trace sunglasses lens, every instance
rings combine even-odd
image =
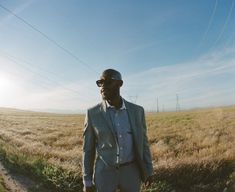
[[[98,87],[101,87],[102,86],[104,82],[101,80],[97,80],[96,83]]]

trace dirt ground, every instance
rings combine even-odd
[[[9,192],[27,192],[27,187],[21,184],[20,181],[21,179],[22,181],[22,179],[14,177],[13,175],[9,174],[9,173],[4,167],[2,163],[0,161],[0,174],[3,179],[4,183],[6,187]]]
[[[7,192],[32,192],[36,190],[37,188],[37,183],[28,177],[24,176],[25,175],[20,175],[7,170],[1,162],[0,163],[0,176],[2,177],[7,190]],[[43,190],[41,189],[43,192],[49,192],[48,190],[44,189]]]

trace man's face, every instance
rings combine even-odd
[[[122,84],[122,81],[118,80],[115,80],[110,77],[113,77],[109,74],[102,74],[102,75],[99,81],[100,88],[100,92],[102,96],[103,99],[106,100],[111,100],[116,97],[120,95],[119,94],[120,88]]]

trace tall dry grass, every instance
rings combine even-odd
[[[156,173],[156,181],[162,182],[153,186],[152,191],[165,191],[157,186],[168,186],[169,190],[184,191],[183,187],[187,191],[207,191],[211,188],[210,183],[214,185],[215,180],[218,184],[218,178],[223,181],[214,191],[228,187],[232,181],[229,177],[233,172],[233,163],[235,159],[235,107],[225,107],[219,108],[205,109],[179,112],[151,113],[146,113],[146,120],[148,128],[148,133],[150,145],[153,156],[154,166]],[[53,176],[55,171],[59,178],[63,181],[60,174],[64,171],[68,173],[76,173],[81,176],[82,139],[84,115],[62,115],[46,113],[40,113],[14,110],[4,109],[0,109],[0,146],[7,159],[7,154],[18,154],[18,157],[14,157],[12,161],[19,162],[20,156],[25,161],[31,157],[35,157],[53,166],[40,171]],[[57,171],[58,166],[62,171]],[[56,175],[53,180],[57,180]],[[189,183],[187,186],[186,181]]]
[[[170,166],[178,163],[189,162],[208,161],[217,159],[233,159],[235,156],[235,108],[231,108],[219,108],[189,111],[174,113],[175,112],[167,113],[158,113],[160,114],[153,113],[147,115],[147,124],[149,128],[149,138],[156,168],[160,166]]]

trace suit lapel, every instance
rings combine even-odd
[[[133,132],[135,142],[137,137],[137,132],[136,132],[137,130],[135,128],[135,118],[134,120],[135,115],[133,114],[135,114],[135,110],[133,108],[128,102],[124,100],[126,108],[127,108],[127,112],[131,128]]]

